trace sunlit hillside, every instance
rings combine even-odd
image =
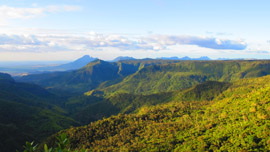
[[[70,147],[73,149],[88,148],[92,151],[122,151],[169,151],[173,150],[178,151],[192,151],[196,150],[205,151],[228,151],[237,151],[241,150],[254,151],[265,151],[270,150],[269,144],[270,140],[268,133],[270,123],[268,119],[270,115],[270,93],[270,77],[266,76],[261,78],[244,79],[235,82],[227,89],[221,93],[211,101],[184,101],[178,100],[168,103],[155,106],[144,106],[135,114],[121,114],[104,119],[90,124],[86,126],[72,128],[60,132],[65,132],[70,140]],[[55,139],[53,135],[47,141],[51,146]]]

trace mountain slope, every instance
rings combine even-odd
[[[183,102],[179,101],[150,107],[144,107],[136,114],[113,116],[90,124],[86,126],[73,128],[61,132],[65,132],[71,141],[70,146],[73,149],[79,149],[85,147],[93,151],[186,151],[270,151],[270,144],[269,130],[270,122],[268,119],[270,116],[270,93],[270,76],[261,77],[261,78],[243,79],[235,82],[212,101],[195,101]],[[46,142],[52,146],[55,140],[55,136],[51,136]]]

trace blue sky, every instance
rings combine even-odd
[[[270,1],[264,0],[216,0],[135,0],[137,1],[125,0],[43,0],[0,0],[0,61],[41,60],[71,60],[86,54],[103,59],[109,60],[119,56],[130,56],[138,58],[168,56],[176,56],[180,57],[187,56],[193,57],[208,56],[213,59],[218,58],[247,58],[270,59],[270,22],[269,18],[270,14]]]

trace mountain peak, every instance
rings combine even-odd
[[[171,57],[161,57],[156,59],[169,60],[211,60],[209,57],[205,56],[203,56],[199,58],[191,58],[187,56],[185,56],[181,58],[177,57],[178,56],[175,56]]]
[[[95,60],[98,58],[94,58],[88,55],[86,55],[82,56],[83,57],[76,59],[78,60],[73,61],[73,63],[80,62],[90,62]]]
[[[89,55],[85,55],[80,58],[72,62],[64,64],[54,67],[56,69],[61,70],[59,71],[66,70],[72,70],[81,68],[85,66],[89,63],[95,60],[97,60],[97,58],[90,57]]]
[[[93,63],[103,63],[107,61],[105,61],[100,59],[96,59],[91,62]]]
[[[85,55],[80,58],[76,60],[87,60],[93,58],[88,55]]]
[[[212,60],[207,56],[202,56],[199,58],[197,59],[204,60]]]

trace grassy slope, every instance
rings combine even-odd
[[[187,102],[177,101],[159,105],[152,107],[144,107],[136,114],[122,115],[113,116],[82,127],[72,128],[61,132],[66,132],[71,140],[71,148],[77,148],[86,147],[92,150],[112,150],[119,151],[123,150],[140,151],[158,151],[163,150],[188,151],[223,150],[237,151],[242,150],[259,151],[270,150],[270,139],[269,135],[270,123],[269,119],[270,117],[270,76],[267,76],[259,78],[245,79],[234,82],[231,86],[211,101],[191,101]],[[54,142],[53,136],[47,141]]]

